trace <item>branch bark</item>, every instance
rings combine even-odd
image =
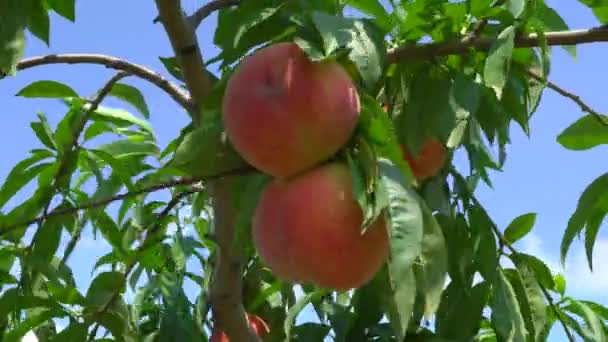
[[[212,284],[210,290],[210,302],[215,324],[225,332],[231,340],[241,342],[261,342],[253,330],[249,328],[242,302],[242,278],[243,260],[238,249],[233,243],[235,209],[233,205],[232,188],[233,177],[224,177],[214,181],[208,185],[212,195],[214,228],[218,246]],[[159,13],[160,20],[164,27],[170,41],[190,93],[195,112],[192,117],[194,126],[199,126],[201,117],[201,104],[211,90],[211,81],[205,67],[195,33],[195,26],[183,14],[180,1],[174,0],[155,0]]]
[[[194,111],[192,115],[194,125],[198,127],[200,124],[202,101],[205,99],[211,88],[211,81],[205,67],[202,56],[195,33],[194,28],[183,14],[180,1],[174,0],[156,0],[160,21],[164,27],[176,56],[176,60],[180,66],[183,77],[188,89],[189,89]]]
[[[455,54],[463,54],[471,50],[489,50],[497,38],[487,37],[472,37],[468,36],[459,40],[449,42],[431,43],[400,46],[388,52],[387,59],[388,63],[397,63],[410,60],[422,60]],[[608,28],[602,27],[596,28],[566,31],[550,32],[545,33],[547,44],[552,46],[559,45],[577,45],[598,42],[608,42]],[[539,45],[539,38],[537,34],[528,34],[530,35],[519,36],[515,38],[515,47],[534,47]]]
[[[202,21],[215,11],[228,7],[234,6],[239,4],[241,0],[213,0],[201,7],[194,13],[188,19],[192,26],[196,28],[200,25]]]
[[[185,90],[166,79],[158,73],[144,66],[132,63],[122,59],[112,56],[100,54],[52,54],[54,55],[39,56],[23,59],[17,65],[17,70],[23,70],[42,65],[57,64],[94,64],[103,65],[107,68],[124,71],[147,81],[155,85],[169,95],[179,104],[187,110],[191,109],[191,105],[189,96]]]

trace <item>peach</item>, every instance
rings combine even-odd
[[[444,145],[434,138],[428,138],[415,156],[411,154],[407,148],[403,145],[401,145],[404,158],[408,163],[414,176],[420,181],[427,179],[437,174],[437,173],[443,166],[446,160],[447,151]]]
[[[261,171],[278,178],[286,178],[308,169],[328,159],[343,147],[353,134],[359,117],[360,101],[357,90],[350,76],[339,63],[331,61],[313,62],[296,43],[282,42],[263,48],[244,58],[228,81],[222,101],[222,116],[227,137],[238,153],[251,165]]]
[[[264,320],[260,317],[256,315],[246,313],[247,319],[251,328],[255,333],[256,335],[261,337],[269,333],[270,333],[270,329]],[[219,329],[214,329],[211,336],[209,340],[211,342],[230,342],[229,338],[225,332]]]
[[[362,234],[363,213],[353,194],[350,170],[344,163],[333,162],[316,167],[288,180],[275,179],[269,183],[263,191],[255,211],[253,222],[253,239],[261,261],[269,267],[275,276],[286,281],[304,284],[314,284],[321,287],[342,290],[360,287],[372,278],[388,258],[389,246],[388,230],[385,223],[385,218],[381,216]]]

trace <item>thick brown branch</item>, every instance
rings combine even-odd
[[[197,28],[205,18],[206,18],[212,13],[223,8],[234,6],[239,4],[240,0],[212,0],[200,8],[188,18],[189,22],[191,23],[192,27]]]
[[[170,41],[187,87],[189,89],[194,111],[192,115],[194,125],[199,127],[201,112],[201,105],[203,100],[207,95],[211,88],[211,81],[205,67],[202,56],[196,37],[194,28],[186,18],[184,17],[180,2],[175,0],[156,0],[160,20],[164,27]]]
[[[212,310],[215,321],[232,341],[253,342],[261,341],[249,327],[242,302],[242,275],[243,261],[238,248],[233,244],[234,234],[234,219],[235,215],[231,187],[232,177],[224,177],[208,184],[212,193],[214,228],[218,245],[216,264],[214,271],[214,277],[210,292]],[[211,81],[205,67],[195,34],[195,26],[182,13],[180,1],[174,0],[156,0],[160,19],[164,26],[183,74],[197,113],[193,116],[194,127],[200,124],[201,104],[210,91],[211,87]]]
[[[172,97],[180,105],[187,110],[191,110],[190,100],[187,92],[180,87],[174,84],[156,72],[144,66],[132,63],[122,59],[112,56],[100,54],[54,54],[52,55],[40,56],[24,59],[17,64],[17,70],[23,70],[38,66],[50,64],[97,64],[106,66],[108,68],[124,71],[152,83]]]
[[[232,178],[224,178],[213,183],[211,191],[214,216],[215,236],[218,246],[214,276],[210,291],[210,303],[215,324],[229,336],[230,340],[237,341],[259,341],[251,329],[247,329],[247,322],[244,307],[242,303],[242,280],[243,258],[238,249],[233,245],[234,235],[234,228],[236,213],[232,201],[232,197],[226,194],[231,194]]]
[[[589,113],[591,115],[603,126],[608,126],[608,122],[604,116],[592,108],[588,105],[577,95],[569,91],[548,80],[544,80],[543,77],[530,70],[526,70],[526,73],[531,77],[541,83],[545,83],[547,87],[551,89],[561,95],[571,100],[579,106],[583,112]]]
[[[455,54],[463,54],[471,50],[488,50],[496,40],[496,38],[484,37],[480,37],[470,38],[466,37],[462,39],[450,42],[431,43],[402,46],[389,51],[387,58],[388,63],[397,63],[410,60],[422,60]],[[598,28],[553,32],[545,32],[547,44],[552,46],[559,45],[575,45],[598,42],[608,42],[608,28]],[[530,35],[520,36],[515,39],[515,47],[534,47],[539,45],[538,34],[528,34]]]

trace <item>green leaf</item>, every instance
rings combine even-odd
[[[136,141],[128,139],[124,139],[122,140],[118,140],[105,144],[99,146],[92,150],[98,150],[107,153],[115,158],[123,158],[135,156],[158,156],[160,152],[159,148],[153,143],[142,141]]]
[[[224,131],[223,123],[220,118],[215,118],[208,122],[203,123],[202,127],[196,129],[186,134],[178,146],[173,158],[167,166],[177,168],[194,177],[199,177],[203,178],[238,169],[247,166],[247,164],[231,145]]]
[[[497,244],[492,227],[493,223],[483,208],[476,206],[469,210],[469,215],[470,225],[474,232],[474,236],[476,248],[475,253],[475,262],[478,266],[479,272],[484,278],[492,283],[497,271],[499,261],[497,251]]]
[[[516,263],[517,270],[504,270],[516,293],[521,311],[526,324],[527,332],[537,340],[543,329],[547,320],[547,307],[544,302],[544,297],[541,289],[537,282],[535,273],[526,263]]]
[[[74,341],[86,341],[88,334],[88,325],[81,323],[77,322],[73,322],[64,329],[56,335],[51,338],[48,342],[53,342]]]
[[[391,271],[389,266],[381,270],[378,274],[379,279],[383,281],[383,286],[379,291],[384,310],[393,332],[398,339],[402,339],[405,335],[409,326],[414,310],[416,295],[416,278],[413,267],[402,268]]]
[[[33,314],[29,315],[25,320],[21,321],[18,325],[14,330],[10,331],[3,337],[3,341],[10,342],[20,342],[22,337],[30,331],[48,322],[52,319],[67,316],[67,313],[63,309],[55,307],[50,309],[42,308]]]
[[[324,341],[326,337],[330,331],[332,327],[328,325],[312,323],[308,322],[299,325],[293,328],[292,338],[294,342],[322,341]]]
[[[111,271],[107,272],[103,272],[97,275],[92,281],[88,289],[85,297],[88,305],[91,309],[96,310],[101,308],[110,303],[115,295],[120,295],[124,290],[124,285],[123,275],[119,272]]]
[[[20,96],[28,98],[68,98],[72,97],[77,98],[78,96],[77,92],[70,87],[62,83],[56,81],[48,80],[40,80],[34,82],[23,88],[18,92],[17,92],[16,96]]]
[[[590,114],[582,117],[563,130],[557,137],[557,142],[561,144],[564,148],[577,151],[587,150],[600,145],[608,144],[608,129],[605,125],[601,123],[599,118]],[[601,115],[601,119],[608,123],[608,116],[605,115]]]
[[[597,314],[603,319],[608,321],[608,307],[605,306],[601,304],[589,301],[583,300],[579,300],[579,302],[587,306]]]
[[[75,4],[76,0],[46,0],[52,9],[57,13],[63,17],[73,22],[75,21]]]
[[[436,325],[439,336],[455,341],[472,341],[479,331],[482,320],[484,307],[486,307],[490,292],[490,283],[483,281],[474,286],[468,292],[463,286],[456,282],[451,282],[448,286],[444,294],[437,316],[437,321]]]
[[[599,21],[603,24],[608,23],[608,2],[604,0],[579,0],[579,2],[583,4],[592,9],[594,14]]]
[[[493,2],[493,0],[470,0],[471,12],[472,15],[476,17],[481,17],[489,10],[491,5]]]
[[[388,210],[390,238],[390,249],[388,265],[388,275],[393,295],[395,311],[390,319],[397,335],[402,339],[405,334],[412,313],[414,301],[415,279],[412,266],[422,250],[422,241],[424,225],[423,214],[417,195],[411,189],[406,187],[406,181],[399,168],[382,157],[379,162],[380,179],[387,192],[389,203]]]
[[[604,219],[608,213],[604,208],[598,208],[590,216],[587,221],[587,225],[585,231],[585,250],[590,270],[593,271],[593,252],[596,240],[602,223],[603,223]]]
[[[507,0],[509,10],[515,18],[519,18],[523,12],[527,1],[525,0],[509,0],[508,2]]]
[[[455,114],[456,124],[450,134],[446,143],[446,146],[451,149],[458,147],[462,140],[467,127],[469,117],[476,114],[480,106],[482,97],[482,86],[463,74],[458,74],[454,79],[450,89],[450,95],[449,100],[451,108]]]
[[[515,292],[502,270],[498,270],[496,279],[494,283],[494,291],[490,305],[492,311],[491,316],[492,324],[498,336],[505,341],[522,342],[526,342],[526,330],[525,325],[516,296]]]
[[[377,32],[366,20],[345,18],[329,15],[322,12],[315,12],[313,15],[313,21],[317,29],[322,36],[326,57],[341,49],[345,48],[350,50],[348,54],[351,61],[355,64],[364,83],[369,89],[373,89],[376,84],[382,75],[386,52],[383,41],[383,35]]]
[[[422,240],[422,248],[419,263],[416,268],[418,279],[417,291],[423,295],[424,299],[424,316],[429,320],[432,315],[436,312],[439,306],[446,280],[448,264],[448,253],[445,239],[442,229],[430,210],[426,205],[422,204],[424,224],[424,232]]]
[[[562,238],[560,249],[560,255],[562,264],[565,264],[566,257],[569,249],[574,239],[584,227],[586,223],[596,208],[605,208],[608,204],[608,173],[605,173],[594,180],[583,192],[579,198],[575,212],[570,216],[567,227]]]
[[[522,238],[529,233],[532,229],[536,221],[537,213],[528,213],[519,216],[512,220],[510,224],[507,227],[504,232],[504,236],[507,241],[511,243],[514,243]]]
[[[49,45],[50,27],[50,22],[48,13],[48,9],[46,7],[46,2],[41,0],[29,1],[32,5],[30,12],[28,23],[28,28],[31,33],[35,36],[44,42],[47,46]]]
[[[512,54],[514,46],[515,27],[511,25],[501,31],[496,40],[490,48],[484,67],[484,82],[493,89],[499,98],[501,98],[503,89],[506,83],[510,68]]]
[[[159,59],[167,71],[175,78],[181,81],[184,81],[180,68],[175,57],[165,57],[159,56]]]
[[[346,0],[345,3],[347,5],[357,9],[364,13],[374,17],[374,21],[384,32],[388,32],[392,30],[393,26],[391,17],[387,12],[385,8],[380,1],[376,0]]]
[[[598,314],[587,305],[579,301],[572,298],[568,298],[567,305],[562,308],[565,310],[574,313],[583,318],[586,324],[583,330],[584,332],[583,338],[588,341],[606,341],[606,334],[602,320]]]
[[[32,122],[30,125],[38,138],[45,146],[52,150],[57,150],[57,148],[54,137],[54,134],[44,113],[38,112],[37,115],[40,121],[38,122]]]
[[[110,122],[119,125],[134,125],[140,127],[154,137],[154,131],[150,123],[146,120],[137,117],[126,110],[102,106],[98,106],[96,110],[95,110],[90,118],[94,121]],[[70,105],[77,105],[77,103],[71,99],[67,99],[64,101]],[[90,104],[87,103],[82,105],[82,110],[89,110]]]
[[[23,160],[16,164],[5,179],[0,190],[0,208],[2,208],[12,197],[16,195],[18,191],[26,185],[35,177],[45,170],[53,165],[53,163],[37,163],[47,158],[48,156],[41,154],[36,154]]]
[[[284,325],[285,340],[290,341],[291,332],[292,328],[295,323],[296,319],[305,306],[314,301],[319,299],[327,294],[328,290],[322,289],[317,291],[311,292],[306,294],[302,297],[292,306],[288,310]]]
[[[456,118],[451,104],[452,81],[449,76],[435,69],[425,68],[415,74],[411,79],[407,80],[405,75],[401,76],[401,90],[405,99],[404,107],[400,112],[394,113],[394,120],[400,142],[413,154],[417,154],[429,136],[442,139],[451,133],[456,123]],[[432,91],[433,96],[427,96]]]
[[[33,254],[44,260],[50,261],[59,247],[63,226],[61,221],[61,217],[48,218],[38,229],[37,229],[32,241],[33,245]]]
[[[0,75],[5,74],[14,75],[16,71],[16,65],[23,55],[25,46],[25,36],[24,31],[29,15],[31,5],[29,1],[19,0],[5,0],[0,2],[0,13],[11,13],[8,15],[3,15],[2,20],[2,24],[0,27]]]
[[[140,90],[132,86],[122,83],[117,83],[113,85],[109,95],[115,97],[124,101],[134,106],[139,112],[143,114],[145,118],[150,118],[150,113],[144,97]]]
[[[286,4],[284,1],[268,0],[259,0],[261,1],[245,2],[238,6],[234,6],[230,8],[223,9],[218,12],[217,27],[215,31],[213,43],[221,49],[221,54],[216,58],[223,60],[221,67],[229,65],[242,57],[250,49],[281,35],[294,24],[277,15]]]
[[[545,288],[550,289],[555,288],[555,283],[551,271],[547,265],[543,261],[536,257],[532,255],[524,253],[517,253],[516,255],[512,255],[512,259],[516,265],[523,264],[527,265],[535,274],[536,278]]]
[[[566,280],[563,274],[559,273],[561,274],[557,274],[553,277],[555,285],[555,289],[559,294],[563,296],[565,294],[566,286]]]
[[[534,4],[535,9],[533,14],[533,18],[538,19],[541,23],[543,28],[547,31],[565,31],[569,30],[569,27],[563,18],[559,14],[556,10],[546,4],[545,1],[536,1]],[[565,45],[560,46],[569,53],[572,57],[576,59],[577,53],[576,45]]]

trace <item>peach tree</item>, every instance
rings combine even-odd
[[[211,0],[189,14],[177,0],[155,0],[158,17],[149,19],[162,26],[172,50],[160,58],[166,70],[156,70],[110,55],[85,53],[23,56],[27,36],[48,43],[52,30],[51,12],[77,24],[75,0],[0,0],[0,82],[11,82],[24,70],[52,64],[93,64],[116,71],[91,97],[58,80],[40,79],[17,91],[18,98],[60,100],[66,111],[56,126],[41,111],[30,125],[39,145],[13,167],[0,185],[0,341],[18,341],[30,331],[41,341],[546,341],[553,328],[562,329],[569,340],[607,341],[608,307],[566,294],[566,280],[537,256],[521,252],[513,245],[533,229],[536,214],[526,213],[514,218],[507,227],[498,227],[474,193],[480,181],[491,185],[490,171],[504,167],[512,127],[530,133],[529,121],[547,87],[579,105],[584,115],[563,130],[557,140],[565,149],[588,150],[608,141],[608,120],[576,96],[548,80],[554,45],[572,51],[581,43],[608,41],[608,1],[579,0],[599,19],[597,27],[571,31],[559,14],[543,0],[403,0]],[[562,235],[562,262],[575,238],[583,233],[590,268],[596,238],[607,211],[603,205],[608,176],[604,173],[584,189]],[[137,77],[157,87],[180,106],[190,122],[164,147],[156,140],[145,93],[127,81]],[[90,266],[95,275],[88,288],[78,288],[68,261],[80,244],[84,229],[91,229],[112,248]],[[211,15],[218,15],[212,39],[221,52],[213,57],[200,50],[197,29]],[[465,151],[470,167],[467,173],[453,166],[453,153]],[[197,283],[196,301],[190,300],[183,286],[186,278]],[[107,105],[109,97],[124,102],[125,108]],[[161,191],[171,195],[168,201],[152,196]],[[185,266],[191,259],[199,264],[195,271]],[[56,326],[59,318],[67,322],[61,330]],[[305,324],[296,320],[309,315]]]

